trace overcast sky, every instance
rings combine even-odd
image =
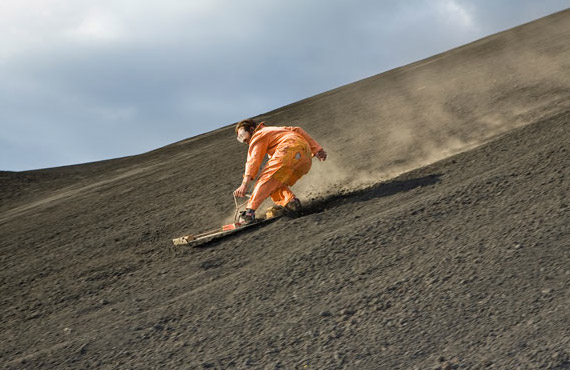
[[[17,171],[81,163],[142,153],[259,114],[354,81],[392,69],[569,7],[570,0],[411,0],[407,1],[355,0],[160,0],[0,0],[0,170]]]

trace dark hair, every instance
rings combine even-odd
[[[239,129],[243,127],[245,130],[251,133],[255,130],[258,124],[254,119],[244,119],[237,123],[235,130],[236,134],[238,133]]]

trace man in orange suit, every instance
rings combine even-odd
[[[240,223],[250,223],[255,221],[255,211],[267,197],[271,196],[274,203],[291,211],[298,211],[300,207],[300,201],[289,188],[311,169],[313,155],[321,161],[326,160],[327,154],[319,144],[300,127],[268,127],[249,118],[238,123],[235,129],[238,141],[249,145],[247,160],[245,167],[245,172],[241,186],[234,191],[235,197],[244,197],[249,183],[256,177],[266,153],[269,158],[259,177],[245,211],[240,218]]]

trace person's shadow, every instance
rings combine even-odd
[[[408,191],[418,187],[422,187],[436,184],[440,182],[442,174],[433,174],[422,177],[403,180],[394,180],[377,184],[366,188],[350,192],[344,192],[340,194],[336,194],[316,199],[303,206],[300,216],[321,212],[326,209],[336,208],[341,205],[367,201],[371,199],[389,196]]]

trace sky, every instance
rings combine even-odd
[[[143,153],[283,106],[326,91],[430,56],[570,7],[570,0],[287,0],[1,0],[0,5],[0,171],[19,171],[83,163]]]

